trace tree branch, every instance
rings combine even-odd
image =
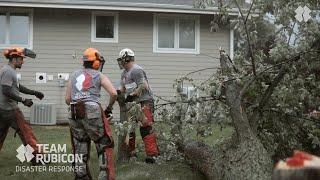
[[[203,71],[213,69],[217,69],[217,67],[208,67],[210,68],[205,68],[196,70],[188,73],[184,76],[182,77],[186,77],[192,74]]]
[[[196,102],[200,102],[215,101],[219,101],[223,103],[226,103],[224,102],[222,97],[215,97],[203,96],[198,98],[197,97]],[[159,104],[155,105],[156,108],[154,109],[158,109],[164,106],[169,105],[177,104],[179,102],[175,101],[171,101],[171,102]],[[191,104],[189,103],[194,102],[194,100],[186,100],[188,101],[183,101],[180,103],[187,104]]]
[[[274,79],[271,84],[272,85],[269,85],[267,89],[263,95],[261,101],[259,103],[259,107],[258,105],[257,109],[262,109],[266,104],[273,93],[275,88],[276,88],[283,78],[284,78],[285,74],[289,71],[284,67],[286,66],[282,66],[279,73]]]
[[[253,114],[250,118],[249,121],[254,131],[257,131],[257,124],[259,123],[254,122],[254,117],[257,122],[260,118],[261,111],[265,106],[271,97],[275,89],[284,77],[285,75],[288,71],[290,67],[290,66],[286,68],[285,66],[282,66],[279,73],[274,79],[272,82],[272,84],[270,85],[262,96],[262,98],[258,104],[258,105],[254,110]],[[289,59],[292,61],[296,61],[300,59],[302,55],[307,53],[308,51],[304,52],[302,52],[297,55]]]
[[[301,117],[294,115],[281,111],[272,109],[267,109],[269,110],[263,110],[266,111],[270,111],[283,115],[290,117],[297,118],[297,119],[306,120],[310,122],[317,123],[315,124],[320,124],[320,121],[317,119],[311,118]]]
[[[250,6],[249,10],[244,22],[245,22],[246,24],[248,19],[254,4],[254,0],[252,0],[252,2]]]
[[[238,9],[242,19],[243,20],[246,34],[246,37],[248,45],[249,54],[251,58],[252,71],[254,76],[256,76],[256,72],[255,61],[253,50],[251,44],[251,42],[248,29],[247,24],[247,18],[245,18],[242,11],[240,6],[237,1],[238,0],[234,0],[235,3]],[[247,15],[248,18],[249,15],[251,10],[250,10]],[[254,0],[251,5],[252,8],[254,2]]]
[[[243,96],[252,83],[256,80],[258,80],[256,79],[267,71],[274,68],[284,64],[289,63],[296,60],[295,58],[300,57],[298,56],[304,55],[309,53],[313,53],[315,52],[320,53],[320,51],[318,50],[309,50],[311,51],[307,51],[301,52],[297,55],[284,61],[278,63],[272,66],[266,68],[258,73],[257,76],[254,77],[245,84],[241,91],[240,95]],[[227,81],[235,80],[236,79],[231,79]],[[246,75],[247,76],[250,74]]]

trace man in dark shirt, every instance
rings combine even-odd
[[[35,54],[31,51],[27,49],[17,48],[11,48],[4,51],[4,56],[9,60],[8,64],[4,65],[0,71],[0,151],[2,147],[7,134],[10,127],[13,128],[20,137],[22,142],[25,146],[29,145],[35,150],[34,153],[39,153],[38,149],[36,145],[37,141],[32,131],[31,127],[27,123],[21,111],[18,106],[18,102],[22,103],[26,106],[30,107],[34,104],[31,99],[27,99],[20,96],[20,92],[24,94],[34,95],[41,100],[44,96],[43,93],[33,90],[27,88],[20,84],[17,78],[16,69],[22,67],[24,57],[28,56],[34,58],[35,58]],[[34,158],[31,162],[35,163]]]

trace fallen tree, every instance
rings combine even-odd
[[[271,178],[274,162],[282,158],[288,157],[295,148],[319,155],[320,140],[319,121],[308,116],[309,110],[320,110],[320,99],[318,95],[320,91],[320,77],[319,48],[320,37],[319,26],[316,18],[312,18],[308,23],[299,23],[298,32],[294,32],[296,21],[293,14],[298,5],[304,5],[297,0],[293,1],[253,1],[248,11],[244,11],[239,7],[240,15],[238,24],[240,43],[240,49],[232,61],[224,51],[220,49],[220,70],[216,72],[204,83],[197,85],[190,77],[183,77],[177,81],[177,98],[156,106],[165,107],[159,113],[162,119],[171,129],[169,140],[166,145],[174,144],[180,153],[209,179],[224,180],[248,180],[257,179],[262,180]],[[216,122],[216,118],[226,122],[235,129],[233,135],[216,144],[206,144],[190,136],[190,132],[196,131],[197,134],[205,135],[209,125]],[[255,19],[250,17],[250,12],[255,9],[254,3],[259,4],[259,8],[262,13],[269,12],[280,18],[274,24],[267,22],[262,18]],[[186,80],[205,96],[186,98],[182,92],[183,84]],[[118,159],[124,162],[128,160],[126,151],[127,147],[120,145]],[[218,23],[225,19],[230,24],[229,19],[217,14],[216,18]],[[310,0],[307,5],[310,7],[319,5],[314,1]],[[123,133],[119,138],[121,142],[126,142],[126,137]],[[168,112],[166,105],[172,106],[173,112]],[[282,25],[280,29],[274,27]],[[165,149],[160,150],[165,154]],[[293,35],[295,39],[292,43]]]
[[[295,26],[285,26],[282,30],[273,29],[272,34],[264,40],[258,39],[247,31],[257,26],[258,23],[248,19],[254,0],[246,17],[239,7],[243,29],[244,42],[243,48],[233,62],[223,50],[220,51],[220,69],[206,85],[195,87],[209,96],[186,99],[181,92],[183,81],[192,80],[184,77],[177,81],[177,98],[175,102],[171,100],[168,104],[175,104],[173,113],[167,119],[172,122],[171,137],[178,150],[199,170],[209,179],[237,179],[242,180],[263,179],[271,179],[274,162],[289,155],[293,149],[300,149],[315,154],[319,154],[320,140],[320,133],[317,129],[319,122],[313,118],[308,116],[308,112],[319,107],[319,101],[313,101],[319,98],[316,90],[320,82],[319,65],[315,64],[319,59],[319,50],[320,34],[315,18],[308,24],[300,24],[299,37],[296,39],[302,39],[306,41],[291,45],[291,36]],[[205,102],[209,99],[211,101],[219,101],[219,106],[225,106],[225,117],[231,119],[231,125],[234,129],[234,135],[213,147],[192,139],[184,132],[191,117],[195,121],[201,121],[202,116],[195,117],[189,110],[198,108],[196,104]],[[265,2],[259,1],[269,11],[274,11],[279,15],[284,15],[288,21],[294,21],[294,17],[288,14],[288,9],[281,11],[281,7],[289,3],[284,1]],[[265,24],[258,32],[262,36],[271,33]],[[274,39],[291,30],[288,39],[276,40]],[[289,8],[293,13],[296,5],[290,4]],[[315,1],[309,1],[310,5]],[[164,115],[168,116],[167,110]]]
[[[243,107],[240,94],[241,90],[239,85],[237,85],[236,81],[230,81],[225,83],[223,89],[227,105],[230,107],[230,113],[235,131],[235,133],[229,141],[214,149],[211,147],[202,143],[194,141],[181,141],[177,142],[178,148],[201,172],[205,174],[208,179],[269,179],[272,171],[272,160],[257,136],[253,132],[250,126],[249,121]],[[220,64],[222,68],[222,72],[228,72],[230,69],[227,64],[227,57],[222,51],[221,55]],[[176,121],[181,121],[181,116],[176,116]],[[179,129],[183,127],[175,127]],[[176,124],[182,124],[181,122]]]
[[[250,125],[248,116],[242,99],[245,93],[246,85],[241,87],[236,81],[229,81],[223,83],[222,92],[229,110],[235,132],[231,138],[217,146],[213,148],[212,147],[200,142],[189,140],[185,140],[181,134],[182,125],[186,114],[185,109],[181,104],[175,107],[177,108],[175,117],[176,125],[173,129],[172,134],[180,134],[180,138],[177,138],[177,144],[178,150],[184,154],[186,158],[190,160],[195,167],[205,174],[208,179],[239,179],[243,180],[250,179],[270,179],[272,173],[273,163],[271,155],[266,149],[267,144],[263,144],[261,141],[259,131],[257,134],[257,125]],[[265,92],[261,99],[258,107],[251,113],[252,122],[259,122],[259,119],[262,118],[261,110],[267,103],[267,102],[271,97],[274,90],[284,77],[288,70],[281,68],[279,72]],[[225,75],[231,72],[232,67],[228,66],[228,58],[224,52],[221,52],[220,66],[222,75]],[[300,53],[289,60],[293,63],[299,61],[303,53]],[[176,104],[183,103],[183,100],[179,102]]]

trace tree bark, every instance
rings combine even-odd
[[[240,93],[241,89],[239,85],[234,80],[224,84],[224,88],[223,90],[226,97],[226,102],[230,109],[230,113],[236,133],[229,139],[225,141],[213,148],[205,144],[194,141],[186,141],[178,143],[178,150],[184,154],[186,158],[190,160],[193,165],[205,175],[207,179],[224,180],[250,180],[254,179],[265,180],[270,179],[272,175],[272,163],[271,158],[256,135],[251,129],[247,115],[243,109]],[[228,75],[231,70],[227,63],[227,56],[222,52],[220,58],[220,64],[223,75]],[[176,120],[181,121],[181,118]]]
[[[126,141],[127,136],[128,132],[125,130],[123,131],[121,131],[118,136],[118,150],[117,157],[118,163],[124,163],[128,162],[130,157],[129,154],[129,147],[127,142]],[[120,123],[127,121],[127,108],[125,102],[125,97],[123,93],[119,95],[118,96],[117,101],[118,101],[120,109]]]

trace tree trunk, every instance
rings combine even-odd
[[[192,163],[196,168],[206,175],[207,179],[224,180],[250,180],[257,179],[262,180],[271,179],[272,173],[272,163],[271,158],[256,135],[251,129],[247,115],[243,109],[240,93],[241,89],[235,81],[230,81],[224,84],[224,88],[223,90],[226,97],[226,102],[230,109],[230,113],[235,130],[235,134],[229,139],[217,146],[213,148],[202,143],[191,141],[177,142],[179,151],[183,153]],[[227,75],[231,70],[227,63],[227,59],[226,55],[222,53],[221,55],[220,64],[223,75]]]
[[[217,179],[215,175],[214,166],[214,162],[219,163],[219,161],[217,161],[217,157],[214,152],[214,151],[211,147],[200,142],[192,141],[188,141],[183,144],[179,144],[179,151],[183,153],[188,160],[190,160],[192,165],[206,176],[207,179]]]
[[[127,142],[126,141],[126,140],[128,133],[125,129],[121,131],[120,132],[118,136],[118,150],[117,157],[118,163],[125,163],[129,161],[129,147]],[[122,123],[125,121],[127,121],[127,107],[126,107],[124,94],[119,94],[117,100],[118,101],[120,109],[120,123]]]

